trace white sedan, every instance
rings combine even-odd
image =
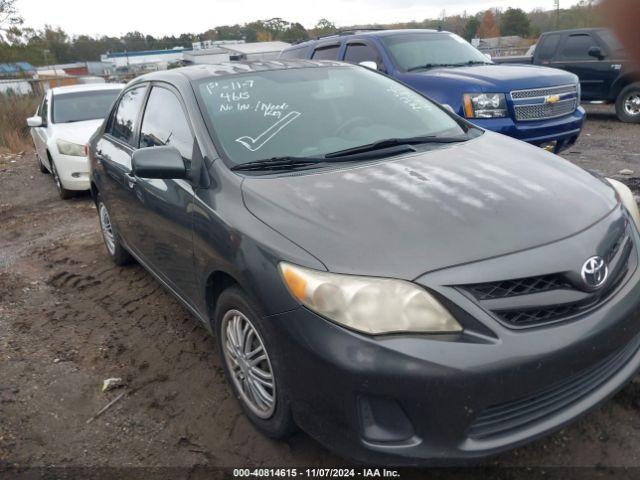
[[[87,84],[52,88],[47,91],[35,115],[26,119],[31,131],[41,171],[45,173],[52,173],[61,198],[66,199],[72,197],[75,191],[89,190],[90,186],[89,173],[89,165],[85,150],[86,143],[101,124],[111,105],[123,88],[124,84]]]

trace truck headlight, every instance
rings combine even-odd
[[[502,118],[507,116],[506,99],[504,93],[465,93],[463,97],[464,110],[466,118],[476,118],[480,119],[491,118]]]
[[[369,334],[381,334],[397,332],[416,332],[420,333],[449,332],[459,332],[463,329],[452,316],[435,298],[422,288],[408,281],[337,274],[313,270],[281,262],[279,268],[283,279],[291,294],[307,308],[332,321],[352,329]]]
[[[74,143],[64,140],[58,139],[56,142],[57,147],[60,154],[74,156],[85,156],[84,150],[84,146],[79,144]]]
[[[606,180],[611,184],[616,191],[621,200],[623,205],[629,213],[633,220],[637,228],[640,232],[640,215],[638,207],[633,194],[629,188],[623,183],[613,179],[607,178]]]

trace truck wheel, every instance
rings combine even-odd
[[[616,102],[616,113],[619,120],[626,123],[640,123],[640,82],[636,82],[625,87],[618,96]]]

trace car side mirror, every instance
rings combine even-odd
[[[492,61],[492,55],[488,53],[484,53],[484,56],[490,61]]]
[[[372,61],[361,61],[363,62],[359,62],[359,65],[372,70],[378,70],[378,66],[376,62]]]
[[[132,173],[140,178],[163,179],[187,179],[187,169],[183,158],[179,151],[173,146],[162,146],[158,147],[148,147],[135,150],[132,156]]]
[[[38,116],[27,117],[27,125],[30,127],[39,127],[43,126],[43,124],[42,117]]]
[[[600,48],[601,47],[593,46],[589,48],[588,53],[589,56],[594,57],[600,60],[604,59],[605,57]]]

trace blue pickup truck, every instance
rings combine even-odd
[[[281,53],[280,58],[292,58],[322,60],[341,60],[374,68],[406,84],[427,96],[451,108],[457,113],[483,128],[514,137],[554,152],[559,152],[575,143],[583,125],[585,113],[580,104],[580,88],[577,75],[556,69],[530,65],[497,65],[459,36],[449,32],[430,30],[368,30],[343,32],[294,45]]]

